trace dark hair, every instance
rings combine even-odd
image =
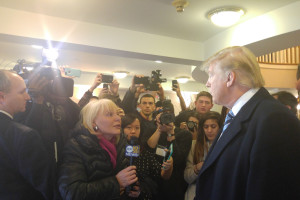
[[[175,117],[175,121],[174,123],[176,127],[180,127],[180,124],[183,122],[187,122],[189,118],[190,117],[192,116],[196,118],[200,121],[201,116],[202,115],[197,112],[193,110],[184,110],[186,111],[182,111]]]
[[[163,107],[163,109],[168,111],[172,113],[174,113],[174,106],[171,101],[172,100],[162,100],[164,101],[158,100],[160,101],[157,101],[155,105],[157,106],[155,107]]]
[[[187,123],[190,117],[194,117],[198,119],[200,123],[201,119],[201,114],[196,111],[192,111],[188,113],[186,117],[186,120],[185,120]]]
[[[200,98],[198,97],[205,96],[207,97],[210,98],[212,104],[212,96],[209,92],[205,91],[202,91],[198,93],[196,97],[196,101]]]
[[[153,98],[155,104],[155,99],[153,95],[149,94],[143,94],[145,95],[141,96],[140,101],[141,104],[143,98],[150,98],[148,97]]]
[[[278,92],[274,94],[271,95],[273,96],[277,96],[277,100],[282,103],[282,104],[287,105],[291,107],[291,111],[295,114],[297,114],[297,103],[298,105],[297,99],[294,95],[289,92],[285,91],[282,91]]]
[[[199,163],[204,156],[204,150],[208,151],[208,147],[206,143],[206,137],[204,131],[203,126],[206,120],[211,119],[215,119],[217,122],[220,129],[222,124],[221,120],[221,116],[218,112],[212,111],[210,111],[205,114],[201,116],[201,121],[200,119],[198,133],[196,143],[194,149],[193,161],[195,165],[196,164]]]
[[[133,113],[128,113],[130,114],[126,114],[122,119],[121,126],[123,130],[124,128],[132,123],[137,119],[139,120],[138,115],[137,115]]]

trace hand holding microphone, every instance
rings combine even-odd
[[[131,184],[135,183],[138,179],[136,175],[136,167],[134,166],[130,166],[120,171],[116,176],[117,179],[120,185],[120,187],[121,189],[131,185]]]
[[[129,145],[126,146],[125,156],[129,158],[130,162],[130,166],[134,166],[133,165],[134,158],[138,157],[140,153],[140,146],[138,144],[138,138],[134,136],[131,136],[130,138]],[[137,181],[134,182],[126,187],[126,191],[128,195],[132,194],[132,191],[134,191],[136,187],[135,186],[137,185],[133,184]],[[134,167],[136,168],[135,165]],[[136,171],[135,172],[136,174]]]

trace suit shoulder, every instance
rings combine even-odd
[[[24,136],[26,135],[28,137],[39,137],[39,134],[33,129],[27,126],[17,122],[12,122],[11,128],[13,133],[18,134],[16,135]]]
[[[265,99],[267,100],[263,100],[257,107],[257,111],[261,113],[266,116],[275,114],[278,115],[288,115],[296,117],[287,107],[282,104],[278,102],[274,99]]]

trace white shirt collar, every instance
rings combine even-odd
[[[0,111],[0,112],[8,116],[12,119],[13,119],[13,116],[5,111],[1,110]]]
[[[260,88],[254,88],[249,90],[241,96],[234,104],[233,108],[232,109],[233,114],[236,116],[237,114],[244,105],[252,98],[259,89]]]

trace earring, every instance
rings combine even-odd
[[[94,127],[93,128],[96,133],[99,129],[97,125]]]

